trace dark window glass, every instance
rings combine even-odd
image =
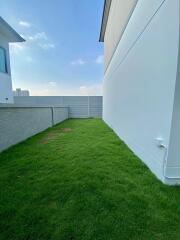
[[[7,69],[6,56],[6,52],[4,48],[0,47],[0,72],[7,73]]]

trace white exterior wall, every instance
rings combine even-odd
[[[179,178],[180,178],[180,47],[179,49],[179,56],[178,67],[176,85],[175,90],[175,94],[174,103],[172,120],[171,127],[171,131],[170,140],[167,158],[167,166],[165,174],[167,177],[166,181],[171,183],[173,184],[178,183],[180,182],[176,179]]]
[[[9,48],[8,39],[7,39],[3,36],[0,33],[0,46],[4,48],[6,50],[6,54],[7,64],[8,73],[4,73],[0,72],[0,103],[13,103],[13,96],[12,85],[11,76],[10,63],[9,52]]]
[[[123,33],[124,29],[124,27],[128,21],[137,2],[137,0],[113,0],[111,3],[110,11],[108,21],[104,38],[105,50],[104,54],[105,56],[105,69],[106,69],[110,61],[116,47]]]
[[[168,170],[164,171],[164,165],[167,155],[165,149],[158,147],[156,138],[161,136],[164,140],[163,144],[169,147],[171,128],[171,124],[173,115],[174,97],[176,81],[178,56],[179,38],[179,0],[139,0],[128,24],[121,40],[118,45],[116,50],[105,74],[104,82],[103,117],[105,121],[126,143],[149,167],[156,175],[160,179],[165,182],[170,183],[164,176]],[[173,157],[169,149],[169,153],[167,161],[169,165]],[[180,171],[176,175],[180,176]],[[111,28],[115,27],[111,24]],[[117,20],[116,24],[119,24]]]

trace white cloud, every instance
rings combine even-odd
[[[99,57],[98,55],[95,61],[97,64],[103,64],[104,60],[104,56],[103,55],[99,55]]]
[[[10,52],[13,53],[18,54],[18,53],[23,51],[25,49],[25,45],[24,47],[23,43],[11,43],[10,46]]]
[[[48,38],[45,32],[39,32],[33,35],[29,36],[26,36],[28,37],[22,36],[26,39],[29,40],[29,43],[36,44],[41,48],[45,50],[51,49],[55,48],[55,45],[54,44],[49,42],[48,39]]]
[[[50,81],[49,84],[51,87],[54,87],[58,84],[54,81]]]
[[[29,89],[32,95],[37,96],[89,96],[102,96],[102,85],[101,83],[89,85],[76,86],[70,85],[72,86],[66,86],[66,84],[59,82],[56,81],[56,79],[54,79],[51,81],[50,79],[46,79],[46,83],[42,84],[38,84],[29,86],[25,86],[23,87]],[[43,80],[44,82],[44,77]]]
[[[79,91],[80,89],[80,95],[85,96],[97,96],[102,95],[102,84],[93,84],[95,85],[85,86],[80,86]]]
[[[42,49],[46,50],[55,48],[55,45],[51,43],[40,43],[39,45]]]
[[[47,40],[48,39],[46,33],[44,32],[39,32],[33,35],[28,37],[29,40],[34,41],[43,40]]]
[[[77,59],[71,62],[71,65],[77,65],[82,66],[86,64],[86,63],[83,59],[79,58],[80,59]]]
[[[50,42],[49,43],[48,37],[45,32],[39,32],[33,35],[21,35],[25,40],[26,38],[25,46],[30,49],[31,49],[36,46],[37,46],[44,50],[54,49],[55,48],[55,44],[54,44]]]
[[[19,25],[27,28],[31,27],[31,24],[29,22],[25,21],[19,21]]]

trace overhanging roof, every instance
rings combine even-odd
[[[21,42],[26,41],[9,25],[1,16],[0,19],[0,33],[1,33],[5,36],[7,37],[9,43],[10,42]]]
[[[101,28],[99,41],[102,42],[104,42],[104,37],[106,29],[108,18],[111,5],[112,0],[105,0],[104,3],[103,15],[102,19]]]
[[[121,30],[125,29],[126,26],[133,12],[138,0],[116,0],[121,7],[119,8],[118,9],[119,13],[122,17],[121,18]],[[106,30],[108,20],[109,16],[110,9],[112,4],[112,1],[116,1],[114,0],[105,0],[104,3],[103,17],[102,18],[101,29],[99,41],[102,42],[104,42],[104,38]]]

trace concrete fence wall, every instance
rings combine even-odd
[[[85,96],[76,96],[68,97],[64,96],[50,97],[39,97],[33,96],[31,97],[14,97],[14,104],[0,104],[0,151],[1,151],[30,137],[44,130],[69,118],[79,118],[98,117],[102,117],[102,97],[93,96],[89,97]]]
[[[7,149],[7,148],[20,142],[54,125],[63,121],[68,118],[68,107],[61,107],[55,106],[57,107],[43,106],[45,107],[39,106],[22,106],[17,104],[9,106],[5,105],[0,105],[0,151]]]
[[[98,117],[102,117],[102,97],[84,97],[79,96],[67,97],[57,96],[59,97],[14,97],[14,104],[0,104],[0,151],[1,151],[34,135],[44,130],[69,118],[77,118]]]
[[[98,117],[102,118],[102,96],[30,96],[28,97],[14,97],[14,102],[15,104],[36,105],[48,105],[57,106],[55,105],[67,106],[69,109],[69,118],[77,118]]]

